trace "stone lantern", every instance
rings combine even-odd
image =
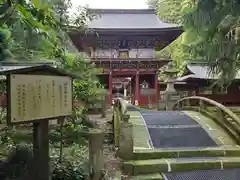
[[[169,62],[166,69],[165,69],[163,73],[167,76],[167,81],[166,79],[167,86],[165,91],[161,93],[161,97],[162,97],[165,109],[166,110],[173,110],[173,107],[176,102],[180,99],[180,97],[179,93],[175,90],[174,86],[175,80],[175,75],[176,75],[178,71],[174,66],[172,62]]]

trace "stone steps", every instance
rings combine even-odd
[[[164,180],[163,176],[159,173],[151,173],[153,174],[149,174],[139,175],[133,176],[132,175],[131,180]]]
[[[190,157],[236,157],[240,156],[240,147],[238,146],[227,146],[226,147],[222,147],[202,148],[196,148],[178,149],[174,148],[174,149],[135,149],[134,152],[133,159],[136,160],[158,159],[163,158],[171,158]]]
[[[180,171],[188,171],[201,170],[218,169],[239,168],[240,168],[240,157],[191,157],[187,158],[171,158],[161,159],[139,160],[135,160],[125,161],[123,167],[123,172],[133,176],[142,174],[161,173]]]

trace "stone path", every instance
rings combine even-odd
[[[142,117],[146,124],[151,139],[151,143],[154,148],[161,148],[188,147],[212,147],[218,145],[214,141],[201,126],[193,119],[189,116],[183,112],[154,112],[147,112],[141,113]]]

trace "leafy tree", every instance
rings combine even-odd
[[[181,24],[182,19],[181,14],[181,5],[183,1],[184,0],[156,0],[157,2],[156,1],[157,12],[161,19],[162,19],[167,22],[179,24]]]
[[[178,66],[182,66],[182,63],[185,64],[192,61],[203,61],[209,64],[211,72],[219,75],[219,79],[218,83],[222,85],[229,85],[236,74],[236,70],[239,69],[240,47],[239,48],[240,30],[240,21],[239,17],[240,13],[239,9],[240,5],[239,1],[235,0],[230,1],[222,0],[217,1],[215,0],[172,0],[167,1],[163,0],[159,0],[157,10],[161,18],[169,22],[179,23],[183,25],[185,32],[174,42],[171,45],[164,49],[162,53],[166,54],[166,53],[170,54],[174,61]]]
[[[168,46],[162,50],[158,52],[157,51],[157,56],[170,57],[173,61],[176,66],[179,70],[179,75],[180,75],[184,72],[186,64],[191,57],[189,53],[187,51],[183,51],[185,50],[182,44],[184,37],[185,32],[183,34]],[[180,25],[182,24],[182,15],[181,11],[182,5],[183,0],[158,0],[157,3],[157,13],[163,21],[170,23],[174,23]]]
[[[198,0],[200,1],[185,0],[183,5],[182,5],[183,23],[186,32],[183,43],[189,52],[197,59],[200,57],[206,62],[208,63],[211,68],[212,73],[219,74],[219,79],[218,83],[222,85],[229,85],[234,78],[236,74],[236,70],[239,69],[240,51],[240,10],[240,5],[239,1],[235,0],[229,1],[221,0],[217,1],[213,0]]]
[[[149,8],[154,9],[156,9],[157,8],[158,0],[148,0],[147,3]]]
[[[1,60],[8,60],[12,58],[15,60],[32,60],[30,61],[49,59],[58,61],[59,66],[78,74],[79,80],[75,80],[75,97],[82,101],[86,104],[92,102],[94,98],[98,98],[96,92],[100,90],[101,86],[95,74],[95,67],[88,61],[84,59],[88,59],[81,54],[77,54],[77,50],[73,45],[67,33],[69,28],[75,27],[75,30],[84,30],[86,27],[86,23],[91,17],[85,7],[79,7],[79,11],[70,18],[68,11],[71,6],[71,0],[65,0],[42,1],[38,0],[30,1],[25,0],[19,1],[14,1],[2,0],[0,10],[0,22],[3,24],[0,29],[1,39]]]

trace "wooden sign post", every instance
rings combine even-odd
[[[50,180],[49,154],[49,138],[48,134],[49,130],[49,120],[62,119],[72,114],[72,77],[65,75],[58,75],[62,73],[56,73],[57,70],[50,71],[46,73],[46,69],[42,68],[38,68],[38,74],[25,73],[18,73],[18,72],[7,74],[7,93],[8,97],[7,112],[7,122],[12,125],[16,124],[29,123],[33,123],[33,150],[35,166],[33,175],[28,179],[35,180]],[[38,75],[41,74],[41,70],[45,71],[42,75]],[[52,67],[49,69],[53,69]]]

